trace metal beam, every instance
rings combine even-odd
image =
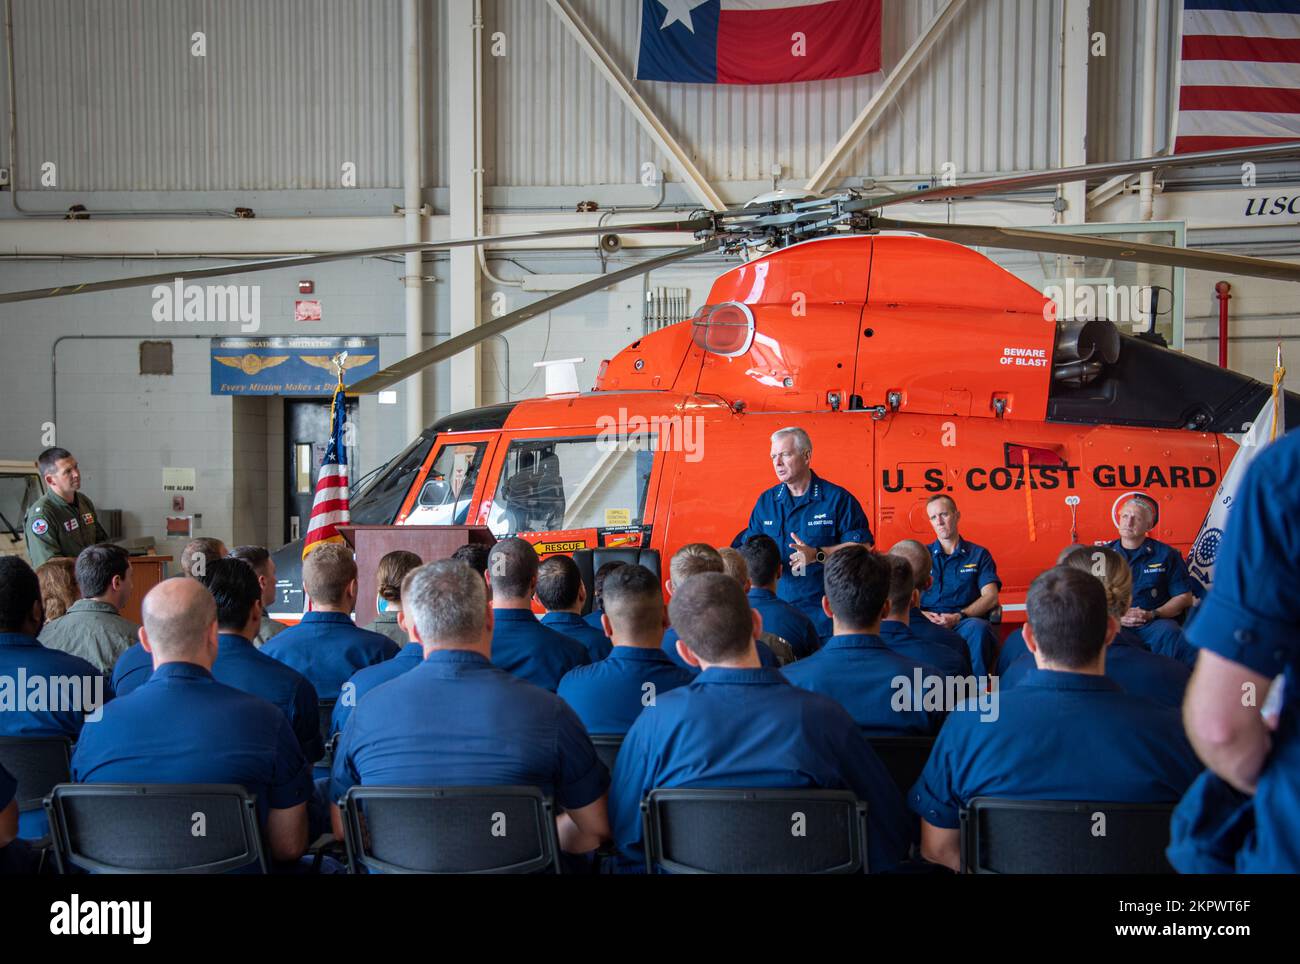
[[[590,30],[568,0],[547,0],[549,5],[644,129],[672,161],[675,168],[696,198],[706,207],[712,210],[723,210],[726,205],[685,151]]]
[[[1061,0],[1060,85],[1058,105],[1059,163],[1062,168],[1086,164],[1087,106],[1087,84],[1089,49],[1088,21],[1089,15],[1089,0]],[[1076,224],[1085,222],[1087,213],[1086,182],[1076,181],[1061,186],[1058,196],[1064,199],[1066,206],[1060,217],[1060,223]]]
[[[445,101],[449,178],[449,229],[456,237],[477,236],[479,225],[478,131],[481,111],[477,75],[482,30],[478,0],[451,0],[446,10],[448,14],[446,44],[447,76]],[[476,247],[455,248],[450,255],[448,292],[449,326],[453,337],[475,329],[481,323],[480,272]],[[481,402],[481,363],[478,345],[449,360],[449,410],[455,412],[478,407]]]
[[[811,193],[822,193],[847,158],[897,95],[907,80],[963,6],[966,0],[948,0],[892,70],[804,187]]]

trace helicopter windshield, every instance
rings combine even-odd
[[[411,481],[433,445],[433,438],[421,435],[391,460],[383,469],[373,475],[372,481],[361,489],[350,503],[351,523],[387,525],[392,523],[410,486]]]

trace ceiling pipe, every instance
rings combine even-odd
[[[423,240],[420,128],[420,91],[421,61],[418,0],[402,0],[402,129],[404,242],[419,242]],[[404,262],[406,356],[416,355],[423,350],[423,254],[418,251],[405,253]],[[417,437],[424,426],[424,373],[418,371],[406,381],[406,436]]]

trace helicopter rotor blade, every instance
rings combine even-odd
[[[1109,238],[986,225],[962,225],[881,218],[874,218],[875,226],[882,229],[911,231],[967,245],[1113,259],[1127,262],[1153,264],[1293,282],[1300,281],[1300,265],[1287,262]]]
[[[589,235],[665,232],[696,232],[713,230],[716,224],[711,216],[685,220],[566,228],[502,235],[488,235],[431,242],[409,243],[333,251],[316,254],[284,257],[181,271],[177,270],[147,275],[12,292],[0,292],[0,304],[153,285],[173,283],[178,277],[189,280],[288,268],[356,258],[401,254],[413,251],[436,251],[468,246],[522,242]]]
[[[496,336],[548,311],[621,281],[640,276],[658,268],[716,249],[721,245],[723,239],[715,237],[700,243],[605,274],[539,300],[453,337],[435,346],[407,357],[347,388],[348,394],[369,394],[387,388],[490,337]]]
[[[1067,168],[1053,169],[979,180],[957,185],[944,185],[861,198],[853,202],[852,210],[868,210],[894,204],[933,200],[974,197],[987,194],[1068,183],[1090,178],[1139,173],[1166,168],[1215,165],[1300,156],[1300,140],[1274,144],[1088,164]]]

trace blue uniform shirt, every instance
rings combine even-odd
[[[492,641],[492,663],[503,670],[553,693],[564,675],[575,667],[589,663],[590,659],[584,646],[572,638],[544,625],[528,609],[494,609],[494,627]]]
[[[880,638],[892,650],[901,656],[916,663],[933,667],[945,676],[966,676],[971,674],[968,656],[964,648],[959,652],[944,644],[928,641],[912,633],[909,626],[895,620],[883,620],[880,626]]]
[[[1120,539],[1110,542],[1107,546],[1122,555],[1129,564],[1133,574],[1133,606],[1146,610],[1154,610],[1165,604],[1173,597],[1193,591],[1193,583],[1181,554],[1171,546],[1148,537],[1137,549],[1129,550],[1124,548]]]
[[[261,652],[286,664],[304,675],[313,686],[319,699],[337,699],[344,683],[358,670],[394,657],[399,651],[398,645],[386,636],[356,626],[348,615],[342,613],[309,611],[298,624],[277,634],[262,647]]]
[[[576,713],[590,734],[624,734],[640,714],[649,693],[657,701],[659,696],[691,681],[695,675],[672,663],[662,650],[619,645],[604,660],[573,669],[561,680],[557,693]],[[647,690],[647,683],[654,689]]]
[[[540,618],[540,623],[567,636],[581,644],[587,652],[589,661],[594,663],[608,656],[612,648],[612,643],[600,628],[593,629],[578,615],[565,612],[548,612]]]
[[[1008,635],[1003,643],[997,659],[996,671],[999,676],[1003,674],[1023,656],[1028,655],[1028,650],[1024,642],[1023,629],[1016,629]]]
[[[916,707],[909,695],[901,708],[894,708],[900,693],[909,694],[915,689],[914,671],[920,669],[922,676],[942,676],[937,669],[902,655],[886,645],[879,635],[848,634],[832,636],[815,655],[783,668],[781,672],[793,685],[829,697],[844,707],[865,735],[930,734],[942,724],[942,713],[929,713]],[[906,680],[906,689],[893,681]]]
[[[913,834],[893,779],[845,710],[829,698],[797,688],[775,670],[712,667],[688,684],[658,698],[656,705],[643,711],[628,733],[616,761],[610,800],[611,823],[616,843],[627,870],[644,868],[641,801],[652,788],[707,787],[850,789],[867,804],[869,869],[874,872],[888,871],[905,857]]]
[[[796,533],[807,545],[820,548],[848,542],[870,544],[874,542],[867,516],[857,499],[844,488],[822,479],[814,472],[803,495],[794,498],[783,482],[759,494],[746,529],[733,539],[732,546],[738,548],[750,537],[763,533],[774,539],[781,551],[781,576],[778,582],[778,595],[809,617],[820,635],[830,634],[830,621],[821,610],[824,564],[809,562],[801,576],[793,575],[789,563],[789,555],[793,551],[791,533]]]
[[[305,756],[310,762],[319,759],[325,754],[320,732],[317,694],[309,681],[301,673],[261,652],[248,640],[238,634],[223,632],[219,634],[218,655],[211,672],[217,681],[264,699],[281,709],[285,714]]]
[[[1181,663],[1149,651],[1138,637],[1127,629],[1121,629],[1106,651],[1105,662],[1105,676],[1120,685],[1124,692],[1151,700],[1156,703],[1176,709],[1181,708],[1185,690],[1190,678],[1190,670]],[[1001,676],[1001,687],[1005,689],[1014,686],[1037,667],[1033,657],[1026,649]]]
[[[603,610],[598,609],[594,609],[582,618],[585,623],[603,634],[604,631],[602,621]]]
[[[72,759],[72,781],[78,783],[228,783],[241,785],[256,796],[259,815],[264,824],[268,809],[288,809],[307,802],[312,794],[311,768],[284,713],[266,700],[217,681],[207,669],[192,663],[172,662],[160,666],[130,697],[115,701],[105,708],[103,720],[84,729]]]
[[[358,703],[344,728],[331,775],[330,798],[337,801],[353,786],[538,786],[565,809],[578,809],[594,802],[608,789],[609,777],[578,717],[563,700],[500,669],[476,653],[459,650],[436,650],[416,668],[372,690],[372,697]]]
[[[763,629],[785,639],[790,645],[797,659],[803,659],[815,652],[822,643],[813,623],[804,613],[769,590],[761,588],[751,588],[747,594],[751,608],[759,612],[763,621]]]
[[[423,645],[419,643],[407,643],[393,659],[357,671],[343,688],[339,699],[332,708],[331,733],[337,733],[342,731],[352,710],[362,697],[378,686],[418,666],[424,659]]]
[[[909,615],[909,632],[924,641],[946,646],[955,651],[969,666],[970,658],[969,646],[964,638],[952,630],[932,622],[926,617],[920,608],[912,608]]]
[[[151,656],[138,641],[123,652],[114,665],[112,683],[115,694],[121,696],[128,694],[148,679],[153,669]]]
[[[1233,505],[1215,566],[1212,586],[1188,629],[1189,642],[1270,678],[1285,672],[1287,687],[1271,753],[1258,778],[1254,800],[1256,828],[1237,855],[1237,872],[1300,873],[1300,702],[1295,699],[1296,682],[1300,679],[1300,626],[1295,607],[1296,586],[1300,583],[1300,533],[1296,481],[1300,476],[1300,432],[1290,432],[1262,450],[1251,463]]]
[[[920,605],[921,610],[942,614],[959,612],[980,597],[982,586],[992,583],[1001,587],[993,558],[986,549],[960,537],[958,543],[951,555],[945,553],[941,544],[937,539],[928,546],[932,561],[932,586],[921,596]]]
[[[1202,768],[1184,736],[1179,713],[1122,691],[1117,683],[1100,676],[1032,669],[1015,688],[1000,691],[997,720],[983,720],[979,713],[961,708],[949,714],[923,772],[908,796],[911,809],[936,828],[958,829],[960,810],[978,796],[1023,799],[1156,803],[1177,801]]]
[[[674,628],[669,627],[665,632],[661,646],[662,650],[676,666],[687,671],[693,676],[698,675],[700,671],[698,667],[692,666],[684,661],[677,652],[676,643],[680,637]],[[756,649],[762,666],[766,668],[780,668],[780,662],[770,647],[761,640],[755,640]]]

